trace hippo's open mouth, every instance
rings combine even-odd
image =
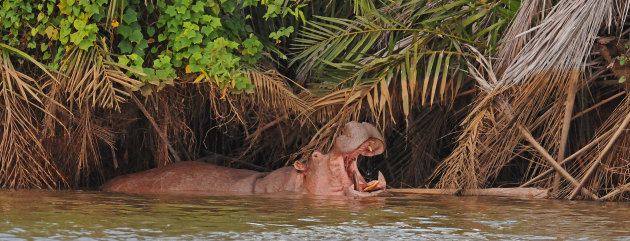
[[[358,168],[357,162],[357,158],[362,155],[367,156],[374,152],[373,146],[376,144],[373,140],[368,140],[353,152],[343,155],[344,163],[344,168],[348,177],[352,182],[351,189],[357,192],[373,192],[385,189],[386,185],[385,179],[383,175],[379,170],[378,174],[378,179],[367,182],[360,172]]]

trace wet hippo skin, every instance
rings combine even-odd
[[[229,168],[196,161],[174,163],[160,168],[151,169],[143,172],[116,177],[102,186],[102,190],[112,192],[137,193],[167,193],[243,194],[281,192],[285,191],[321,195],[373,196],[382,192],[386,186],[386,182],[380,171],[378,179],[368,182],[363,178],[357,167],[357,157],[362,156],[373,156],[383,153],[385,148],[384,139],[378,130],[372,125],[368,123],[349,122],[344,127],[341,135],[337,137],[332,151],[325,154],[319,151],[314,151],[308,161],[304,162],[296,161],[293,166],[281,168],[270,172],[259,172],[250,170]]]

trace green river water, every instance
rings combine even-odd
[[[238,196],[170,196],[113,194],[95,191],[0,191],[0,240],[277,240],[441,240],[456,239],[477,240],[496,239],[529,240],[535,239],[630,240],[630,203],[541,200],[527,200],[492,197],[416,196],[381,197],[352,200],[303,196],[289,194]]]

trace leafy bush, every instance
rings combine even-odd
[[[76,46],[85,51],[95,44],[99,30],[97,24],[103,20],[107,11],[107,0],[45,0],[39,1],[29,0],[27,1],[3,1],[0,11],[0,32],[2,36],[2,41],[11,46],[16,47],[35,56],[37,60],[46,61],[53,69],[57,69],[62,55],[72,46]],[[55,57],[50,61],[51,56]]]
[[[3,1],[0,11],[0,33],[4,42],[33,56],[53,69],[58,71],[61,58],[73,47],[86,51],[96,45],[100,38],[114,45],[109,51],[116,53],[118,64],[138,71],[128,71],[128,75],[141,79],[144,83],[140,86],[144,94],[149,94],[168,85],[174,85],[172,80],[192,74],[195,82],[211,82],[225,90],[253,92],[253,85],[245,75],[245,68],[254,64],[262,57],[263,44],[250,25],[251,16],[242,14],[244,8],[258,6],[260,2],[256,0],[245,1],[229,0],[189,0],[175,1],[157,0],[155,4],[137,0],[124,1],[92,0],[27,0],[23,1]],[[282,12],[300,15],[299,7],[288,12],[282,1],[261,1],[267,9],[264,19],[279,17]],[[282,29],[270,37],[274,40],[288,36],[292,31],[292,27]]]

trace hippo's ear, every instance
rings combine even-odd
[[[307,165],[300,161],[295,161],[293,165],[295,169],[301,172],[303,172],[307,170]]]

